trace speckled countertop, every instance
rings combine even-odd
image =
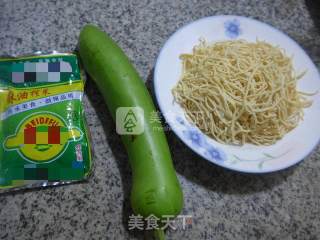
[[[155,61],[161,47],[169,36],[179,27],[193,20],[206,16],[222,14],[233,14],[249,16],[270,24],[285,32],[299,43],[307,52],[316,64],[320,66],[320,36],[317,27],[316,16],[310,13],[304,0],[289,0],[250,1],[242,0],[210,0],[162,1],[158,0],[122,1],[84,1],[0,0],[0,55],[9,54],[23,54],[41,50],[71,51],[75,48],[81,27],[88,22],[98,24],[116,40],[129,56],[148,85],[152,82],[152,74]],[[183,214],[193,215],[193,224],[186,230],[168,231],[167,236],[171,239],[320,239],[320,148],[316,149],[307,159],[297,166],[281,172],[267,175],[244,175],[228,171],[207,162],[188,150],[172,133],[167,133],[172,152],[175,166],[185,195]],[[0,195],[0,239],[141,239],[145,237],[143,233],[128,231],[127,222],[131,212],[128,200],[130,187],[130,169],[125,151],[111,121],[101,97],[95,86],[89,82],[86,89],[85,104],[86,113],[93,140],[95,168],[92,177],[84,183],[52,188],[22,191]]]

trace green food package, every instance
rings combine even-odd
[[[91,152],[88,133],[85,120],[82,103],[84,88],[84,81],[81,74],[76,54],[51,54],[45,55],[11,58],[0,58],[0,188],[0,192],[9,188],[31,186],[44,186],[86,179],[91,169]]]

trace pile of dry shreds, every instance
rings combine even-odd
[[[199,45],[195,46],[191,54],[182,54],[183,72],[181,78],[172,91],[175,99],[184,109],[188,119],[202,130],[206,134],[220,142],[231,144],[239,144],[250,143],[258,145],[270,145],[274,143],[295,127],[303,117],[303,108],[310,106],[311,102],[306,99],[306,93],[299,92],[296,88],[297,82],[304,74],[296,75],[292,65],[292,59],[286,56],[282,49],[260,41],[253,43],[237,40],[239,41],[226,41],[209,44],[201,40]]]

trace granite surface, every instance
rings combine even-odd
[[[45,51],[49,50],[70,51],[75,49],[80,29],[85,23],[94,23],[100,26],[116,40],[129,56],[145,81],[150,86],[154,64],[161,47],[172,33],[185,24],[202,17],[221,14],[233,14],[249,16],[270,24],[285,32],[299,43],[307,52],[318,67],[320,66],[320,45],[318,24],[313,6],[308,7],[303,0],[272,0],[268,1],[240,0],[211,0],[162,1],[158,0],[114,1],[97,0],[85,1],[0,0],[0,55],[24,54],[40,50]],[[216,166],[202,159],[185,147],[172,133],[168,132],[168,138],[179,179],[184,191],[185,199],[183,214],[193,215],[193,222],[186,230],[173,230],[166,232],[169,239],[320,239],[320,151],[319,147],[304,161],[297,166],[278,173],[263,175],[248,175],[232,172]],[[150,234],[137,231],[128,231],[127,223],[130,213],[129,196],[131,177],[127,156],[100,95],[95,85],[89,81],[86,88],[85,109],[93,141],[95,166],[93,174],[87,182],[65,186],[15,192],[0,195],[0,239],[142,239]]]

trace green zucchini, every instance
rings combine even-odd
[[[161,219],[166,215],[177,216],[181,210],[183,203],[183,194],[174,169],[167,141],[161,125],[158,121],[150,121],[151,112],[156,111],[151,98],[143,82],[125,54],[117,44],[104,32],[97,27],[92,25],[87,25],[82,30],[80,34],[79,47],[79,52],[81,60],[85,69],[95,82],[103,96],[105,101],[112,116],[115,120],[116,110],[120,107],[141,107],[144,111],[144,130],[142,134],[136,135],[121,135],[122,140],[128,153],[133,177],[133,184],[131,192],[131,205],[134,212],[146,217],[152,214]]]

